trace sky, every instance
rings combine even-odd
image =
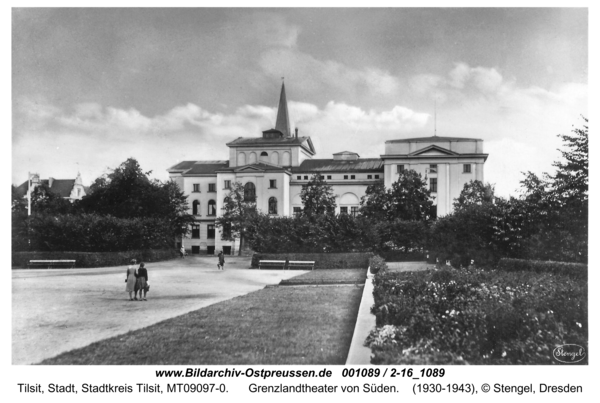
[[[242,9],[140,9],[64,9],[14,8],[12,12],[12,184],[24,183],[30,171],[58,179],[74,178],[79,170],[86,186],[131,156],[156,179],[168,180],[167,169],[180,161],[228,159],[226,143],[240,136],[261,136],[262,131],[274,127],[282,76],[285,81],[291,124],[303,136],[311,136],[317,151],[315,158],[330,158],[334,152],[355,151],[363,158],[380,157],[386,140],[434,135],[482,138],[489,157],[484,168],[485,181],[495,185],[498,196],[516,195],[524,172],[552,172],[552,162],[560,159],[561,135],[583,125],[581,115],[588,117],[588,11],[584,8],[438,9],[434,8]]]

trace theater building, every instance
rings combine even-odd
[[[361,158],[357,153],[350,151],[337,152],[327,159],[314,158],[317,154],[310,137],[300,136],[297,129],[291,132],[285,89],[282,85],[275,128],[263,131],[261,137],[240,137],[226,144],[229,149],[229,160],[195,161],[182,161],[168,169],[170,178],[177,182],[188,198],[191,213],[196,221],[189,236],[182,241],[186,249],[193,254],[212,254],[221,249],[226,254],[237,253],[238,242],[223,241],[215,223],[216,218],[221,211],[224,199],[228,196],[232,183],[239,182],[245,186],[245,195],[254,196],[258,209],[273,216],[288,216],[299,213],[303,207],[300,196],[302,187],[315,174],[322,175],[331,186],[336,197],[336,214],[357,214],[361,198],[369,185],[383,181],[388,188],[403,169],[413,169],[427,177],[427,181],[433,194],[438,216],[450,213],[453,200],[459,195],[465,183],[475,179],[483,181],[483,165],[487,157],[483,152],[483,142],[479,139],[436,137],[390,140],[385,143],[385,154],[377,158]]]

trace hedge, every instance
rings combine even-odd
[[[384,250],[378,251],[378,255],[380,255],[387,262],[402,262],[419,261],[423,261],[427,259],[425,253],[419,252],[406,252],[395,250]]]
[[[75,268],[85,268],[115,266],[126,265],[134,258],[141,262],[154,262],[172,259],[179,256],[178,250],[174,249],[146,250],[139,250],[119,252],[21,252],[12,252],[12,268],[27,267],[29,260],[58,260],[65,259],[76,260]]]
[[[286,258],[292,261],[315,261],[314,269],[335,269],[358,268],[368,268],[369,264],[369,258],[374,255],[370,251],[363,253],[281,253],[277,254],[257,253],[253,254],[252,259],[252,267],[257,268],[260,260],[286,260]]]
[[[382,270],[386,270],[387,266],[385,260],[379,256],[375,255],[377,256],[372,256],[369,260],[370,273],[375,274]]]
[[[576,278],[587,279],[588,275],[588,269],[587,264],[549,261],[542,261],[502,258],[497,265],[498,270],[507,271],[529,271],[539,273],[550,273],[570,276]]]

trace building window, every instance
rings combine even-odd
[[[348,179],[348,175],[344,175],[344,180],[347,180]]]
[[[194,246],[191,246],[191,250],[192,254],[199,254],[200,252],[200,246],[196,245],[192,245]]]
[[[223,225],[223,236],[227,238],[231,237],[231,223],[227,223]]]
[[[211,183],[210,182],[208,191],[211,192],[216,192],[216,185],[215,183]]]
[[[372,179],[372,175],[367,175],[367,179]]]
[[[276,185],[276,180],[272,179],[273,180],[269,180],[270,188],[274,188],[278,187]]]
[[[261,151],[261,157],[268,157],[268,153],[263,151],[262,153]]]
[[[231,187],[231,181],[229,180],[224,180],[224,189],[230,189]]]
[[[471,164],[463,164],[463,173],[471,173]]]
[[[269,214],[277,214],[277,200],[275,197],[271,197],[270,199],[269,197],[268,208]]]
[[[348,214],[348,207],[346,206],[342,207],[340,207],[340,214]]]
[[[430,178],[430,192],[432,192],[436,193],[437,191],[437,178]]]
[[[397,168],[397,173],[399,174],[403,172],[404,170],[404,165],[398,165]]]
[[[351,175],[350,179],[355,179],[355,175]]]
[[[375,179],[379,179],[379,175],[375,175]]]
[[[193,184],[193,192],[200,192],[200,184]]]
[[[191,229],[192,227],[191,235],[193,240],[194,239],[199,239],[200,237],[200,225],[198,224],[192,224]]]
[[[331,175],[327,175],[327,179],[330,180],[332,179],[332,176]]]
[[[308,176],[304,176],[304,180],[308,180]]]
[[[194,200],[192,206],[192,214],[195,215],[199,215],[199,208],[200,202],[198,200]]]
[[[207,238],[210,239],[215,239],[215,226],[214,224],[210,224],[208,225],[207,226]]]
[[[216,204],[215,200],[210,200],[208,203],[208,215],[211,216],[215,216],[216,214]]]
[[[430,218],[433,219],[437,219],[437,205],[432,205],[430,209]]]
[[[250,182],[247,182],[244,187],[244,201],[249,202],[255,202],[256,198],[256,189],[254,183]]]
[[[358,213],[358,206],[352,206],[351,209],[351,215],[354,217],[356,217]]]
[[[437,173],[437,164],[430,164],[429,171],[431,173]]]
[[[302,178],[302,176],[301,175],[297,175],[297,180],[301,180]]]
[[[295,217],[299,217],[300,216],[302,212],[302,208],[300,207],[293,207],[293,214]]]

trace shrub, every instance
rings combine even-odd
[[[374,277],[374,305],[371,310],[376,316],[377,328],[366,341],[373,351],[373,363],[400,364],[460,364],[559,364],[552,357],[553,347],[563,344],[576,344],[587,347],[588,331],[587,282],[577,278],[549,273],[470,269],[444,269],[436,271],[414,272],[382,272]],[[385,334],[380,334],[385,327]]]
[[[550,273],[570,276],[576,278],[587,279],[588,273],[587,264],[562,262],[525,260],[504,258],[500,260],[497,266],[498,270],[509,271],[530,271],[538,273]]]
[[[117,252],[12,252],[12,267],[27,267],[30,260],[60,260],[65,259],[72,260],[76,260],[76,268],[104,267],[125,265],[129,263],[132,258],[136,258],[138,261],[153,262],[168,260],[179,256],[178,251],[174,249],[149,250],[137,250]]]
[[[374,274],[387,269],[387,265],[384,259],[379,256],[375,255],[369,259],[369,265],[371,273]]]
[[[287,260],[285,259],[300,261],[315,261],[314,269],[328,269],[367,268],[369,264],[369,258],[374,255],[368,251],[364,253],[275,253],[271,254],[263,253],[254,253],[251,262],[252,267],[258,268],[260,260]]]

